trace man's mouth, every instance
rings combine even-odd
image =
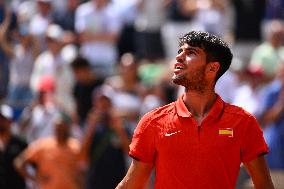
[[[181,66],[176,66],[175,69],[183,69],[183,67]]]
[[[176,63],[174,67],[174,71],[175,73],[184,69],[186,67],[181,63]]]

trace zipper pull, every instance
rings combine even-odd
[[[200,137],[201,127],[202,126],[198,125],[198,141],[200,141]]]

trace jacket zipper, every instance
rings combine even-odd
[[[198,125],[198,141],[200,141],[200,137],[201,127],[202,126]]]

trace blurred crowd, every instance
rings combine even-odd
[[[271,152],[266,156],[271,170],[284,170],[284,13],[284,1],[278,0],[88,0],[0,0],[0,189],[53,189],[62,188],[113,189],[124,176],[131,159],[127,155],[132,135],[140,117],[150,110],[174,101],[185,90],[172,84],[171,80],[173,65],[178,48],[178,38],[191,30],[207,31],[222,37],[231,46],[234,56],[231,68],[216,84],[216,91],[225,101],[242,107],[247,111],[255,115],[262,127]],[[153,184],[149,180],[149,189]]]

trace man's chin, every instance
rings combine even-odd
[[[172,82],[177,85],[185,86],[184,78],[179,77],[175,75],[172,77]]]

